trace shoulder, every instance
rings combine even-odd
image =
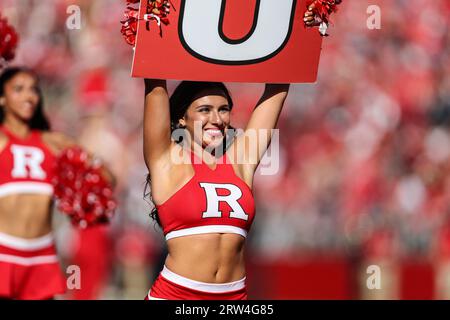
[[[0,131],[0,153],[5,148],[7,144],[9,139],[8,138],[4,133]]]
[[[150,166],[150,170],[151,182],[150,180],[153,201],[158,204],[163,203],[173,195],[175,191],[180,189],[180,186],[184,186],[192,177],[195,173],[190,162],[190,157],[189,153],[176,143],[172,143],[167,153],[166,153]]]
[[[193,170],[192,168],[190,154],[184,149],[179,145],[173,142],[167,152],[157,160],[153,161],[152,162],[149,167],[149,171],[153,181],[157,181],[160,183],[165,181],[168,182],[175,182],[183,179],[187,176],[191,176]]]
[[[161,170],[169,170],[178,164],[186,163],[185,162],[186,157],[184,149],[176,143],[172,141],[172,142],[169,148],[159,156],[151,159],[148,159],[147,164],[150,170],[157,172]]]
[[[58,154],[63,150],[66,148],[71,147],[77,145],[76,141],[72,138],[62,133],[58,132],[43,132],[42,135],[42,139],[44,143],[53,153]]]

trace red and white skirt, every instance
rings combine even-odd
[[[24,239],[0,233],[0,298],[27,300],[33,300],[50,299],[57,295],[65,292],[66,285],[66,281],[60,269],[52,236],[48,235],[33,239]]]
[[[245,282],[245,277],[242,279],[234,282],[215,284],[217,283],[208,283],[192,280],[181,276],[171,271],[164,266],[164,267],[160,274],[151,288],[145,300],[247,300],[247,292]]]

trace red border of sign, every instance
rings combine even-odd
[[[179,16],[180,12],[180,2],[189,0],[174,0],[173,2],[177,10],[170,13],[170,19],[172,23],[167,26],[163,26],[163,36],[159,37],[159,29],[154,21],[150,23],[150,29],[146,30],[146,21],[139,20],[132,70],[132,77],[160,78],[178,80],[215,81],[227,82],[284,83],[310,83],[317,81],[317,76],[321,50],[322,38],[316,29],[305,29],[302,18],[306,7],[305,0],[297,0],[292,31],[289,39],[283,50],[268,60],[246,65],[226,65],[203,61],[188,52],[181,43],[179,33],[181,20]],[[139,16],[143,19],[146,1],[141,1]]]

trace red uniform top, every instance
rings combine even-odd
[[[15,136],[4,127],[0,127],[0,131],[8,137],[8,141],[6,145],[0,153],[0,197],[8,195],[20,193],[35,194],[43,194],[52,195],[53,191],[52,180],[55,174],[54,167],[56,158],[42,141],[41,132],[32,130],[28,137],[23,139]]]
[[[185,185],[161,205],[156,206],[166,240],[187,235],[211,233],[234,233],[246,237],[254,218],[255,212],[254,198],[251,190],[245,182],[236,175],[232,166],[225,155],[219,160],[215,169],[211,169],[191,152],[191,161],[195,174]]]

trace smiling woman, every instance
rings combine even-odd
[[[234,104],[224,83],[183,81],[169,99],[165,80],[147,80],[146,89],[144,132],[144,153],[149,173],[148,181],[151,188],[151,198],[155,205],[151,215],[163,229],[169,252],[164,267],[149,293],[147,299],[247,299],[245,264],[244,255],[245,241],[255,216],[255,204],[252,189],[253,175],[270,142],[270,137],[261,141],[259,149],[248,148],[245,142],[247,138],[262,136],[251,132],[268,132],[275,127],[290,85],[268,84],[243,134],[236,136],[231,125],[231,111]],[[175,161],[174,155],[181,157],[183,161]],[[179,129],[184,133],[174,135]]]
[[[29,123],[30,128],[47,131],[51,128],[43,112],[43,98],[40,89],[37,84],[36,77],[31,71],[24,68],[11,68],[5,70],[2,74],[0,82],[0,112],[0,124],[4,122],[9,111],[21,119]],[[24,98],[24,94],[28,94],[28,96]]]
[[[231,118],[230,114],[233,107],[233,103],[230,95],[224,84],[211,82],[210,83],[186,82],[181,83],[174,92],[170,102],[172,126],[185,129],[190,133],[186,138],[193,137],[196,143],[204,148],[216,149],[221,146],[222,141],[226,136],[230,127],[230,122]],[[191,105],[186,105],[186,100],[191,101]]]
[[[37,76],[31,70],[16,67],[4,70],[0,77],[0,243],[0,299],[50,299],[57,295],[65,292],[65,281],[59,266],[52,234],[51,217],[54,191],[53,180],[56,174],[55,165],[64,149],[76,143],[62,134],[50,131],[50,126],[43,112],[43,101]]]
[[[51,234],[50,212],[53,189],[51,182],[53,175],[52,168],[56,157],[54,153],[56,146],[54,140],[49,131],[50,127],[42,109],[43,102],[36,76],[31,71],[21,68],[11,68],[4,71],[0,77],[0,164],[2,168],[0,172],[0,280],[0,297],[14,299],[47,299],[64,292],[65,282],[58,265],[56,251]],[[45,286],[41,279],[46,279]]]
[[[272,131],[276,126],[289,89],[289,84],[266,84],[265,89],[248,122],[243,134],[235,135],[232,126],[231,111],[234,104],[224,83],[182,81],[169,99],[166,80],[145,79],[144,139],[144,154],[149,173],[147,180],[154,206],[151,215],[162,228],[167,242],[168,252],[163,269],[153,285],[146,299],[219,299],[224,300],[247,299],[245,262],[244,255],[245,241],[255,216],[255,201],[252,190],[254,174],[272,139]],[[318,10],[322,12],[322,22],[330,13],[330,3],[334,5],[341,1],[326,2],[319,0],[310,2],[304,20],[306,26],[314,26]],[[192,33],[196,36],[203,34],[205,24],[191,23],[200,28]],[[201,49],[210,48],[202,41],[197,41]],[[213,1],[211,7],[221,2]],[[183,1],[181,11],[186,9]],[[293,2],[283,1],[288,6]]]

